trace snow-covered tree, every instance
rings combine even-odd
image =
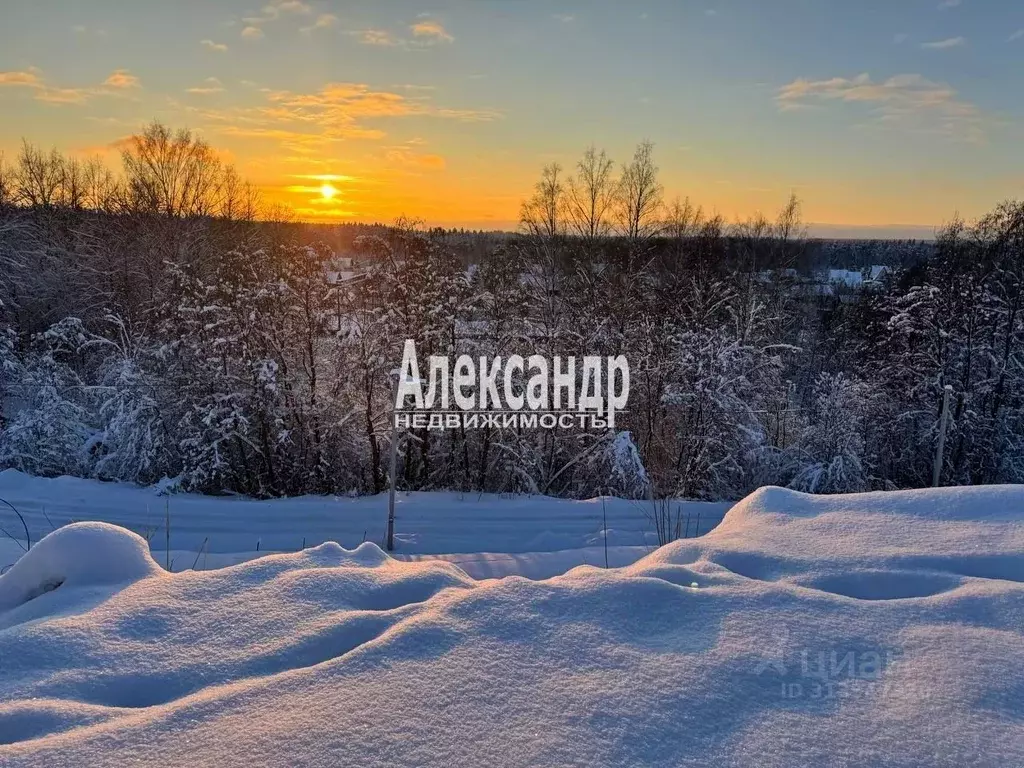
[[[20,369],[20,374],[11,388],[17,404],[0,437],[0,466],[8,466],[29,473],[47,476],[84,474],[89,463],[89,446],[95,430],[88,403],[87,388],[65,358],[76,353],[86,338],[79,320],[69,317],[34,338],[33,347]]]
[[[134,332],[124,318],[117,315],[107,315],[113,338],[95,337],[90,345],[104,355],[98,374],[99,384],[94,388],[99,429],[93,440],[92,472],[97,478],[151,484],[166,476],[176,475],[179,469],[171,427],[164,418],[167,397],[176,398],[168,391],[153,357],[154,352],[150,341]]]
[[[864,462],[864,421],[873,416],[870,406],[870,392],[865,384],[840,372],[834,375],[822,374],[816,382],[812,407],[804,429],[790,451],[798,467],[789,487],[811,493],[845,493],[869,490],[869,480]]]

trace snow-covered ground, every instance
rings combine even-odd
[[[122,766],[126,765],[463,766],[1024,766],[1024,486],[1001,486],[822,497],[767,487],[738,503],[711,534],[665,546],[622,570],[582,566],[551,580],[474,580],[449,562],[396,562],[369,542],[351,551],[332,544],[215,570],[168,573],[153,563],[146,542],[133,533],[94,522],[52,533],[0,578],[0,766]]]
[[[274,552],[294,552],[330,541],[352,549],[367,540],[383,546],[387,515],[388,495],[355,498],[309,497],[263,501],[241,498],[214,498],[189,494],[161,496],[153,489],[70,477],[44,479],[9,470],[0,472],[0,498],[10,502],[25,517],[33,542],[69,521],[102,521],[126,527],[147,539],[158,561],[174,571],[222,567]],[[476,579],[514,574],[544,579],[583,564],[605,564],[603,529],[607,520],[609,565],[620,566],[634,562],[659,546],[650,503],[610,498],[578,501],[540,497],[445,493],[399,493],[396,502],[396,558],[417,559],[438,557],[456,563]],[[706,533],[720,522],[730,504],[679,502],[672,505],[690,536]],[[21,523],[11,510],[0,503],[0,527],[19,539],[25,539]],[[22,553],[16,542],[0,533],[0,569],[12,562]],[[170,558],[166,555],[170,517]]]

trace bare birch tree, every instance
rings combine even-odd
[[[613,175],[614,165],[604,150],[599,151],[591,145],[576,166],[576,174],[569,179],[566,201],[566,217],[570,230],[589,246],[610,234],[612,227],[611,217],[615,203],[616,183]]]
[[[658,233],[660,226],[658,215],[662,206],[663,188],[658,181],[658,169],[653,160],[653,144],[649,141],[643,141],[636,149],[633,158],[630,162],[623,164],[621,177],[617,187],[617,220],[621,232],[632,244],[644,240]]]
[[[551,163],[543,168],[541,178],[536,184],[533,196],[523,203],[521,211],[521,225],[528,234],[546,237],[554,237],[563,233],[565,228],[562,219],[565,189],[561,179],[562,167],[557,163]]]

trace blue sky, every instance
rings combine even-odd
[[[1007,0],[760,0],[671,1],[411,0],[287,0],[198,2],[7,0],[0,29],[0,147],[10,158],[23,137],[79,154],[106,153],[115,164],[118,142],[152,118],[198,131],[271,196],[312,218],[377,219],[405,213],[448,224],[510,226],[542,165],[555,159],[570,167],[586,145],[594,142],[622,161],[643,138],[654,141],[667,197],[686,196],[731,219],[778,208],[792,189],[804,199],[806,219],[853,228],[868,225],[936,225],[959,212],[976,217],[1002,199],[1023,194],[1024,3]],[[329,201],[316,199],[314,177],[334,177],[341,194]]]

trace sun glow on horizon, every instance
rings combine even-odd
[[[338,194],[338,190],[328,182],[324,182],[320,188],[320,193],[323,199],[329,201],[333,199]]]

